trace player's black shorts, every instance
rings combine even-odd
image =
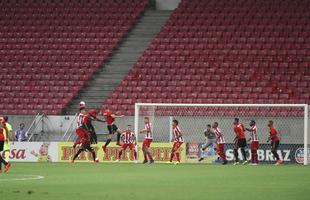
[[[118,129],[118,127],[114,124],[110,125],[107,125],[107,128],[109,132],[109,134],[114,134]]]
[[[0,151],[1,153],[4,149],[4,141],[0,141]]]
[[[247,143],[245,138],[241,139],[238,139],[235,143],[235,148],[243,148],[247,146]]]
[[[274,141],[276,142],[271,142],[271,150],[275,150],[275,152],[278,148],[280,143],[280,141]]]

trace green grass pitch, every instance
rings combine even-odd
[[[0,199],[3,200],[38,200],[59,200],[63,199],[68,200],[76,200],[80,199],[87,200],[94,200],[99,199],[106,200],[115,199],[128,200],[132,199],[139,200],[153,200],[170,199],[168,200],[210,199],[215,200],[219,199],[276,200],[305,200],[310,198],[309,188],[310,182],[310,167],[298,165],[284,165],[276,167],[271,165],[249,166],[235,166],[229,165],[225,166],[217,165],[193,164],[182,164],[177,166],[166,164],[157,164],[151,165],[116,163],[102,163],[98,164],[90,163],[77,163],[73,164],[63,163],[13,163],[11,170],[6,174],[0,174]],[[38,177],[28,175],[39,175],[45,177],[38,180],[31,180]]]

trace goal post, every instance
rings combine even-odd
[[[234,118],[240,118],[241,122],[247,127],[250,120],[254,119],[257,123],[258,133],[262,150],[261,158],[263,162],[273,161],[269,148],[270,146],[267,142],[269,135],[267,124],[269,120],[273,120],[278,131],[281,139],[279,151],[283,151],[282,157],[286,162],[297,163],[307,165],[309,161],[309,157],[310,153],[308,148],[309,144],[308,124],[309,120],[308,116],[309,112],[307,104],[198,104],[162,103],[135,103],[134,130],[138,140],[142,141],[139,131],[144,127],[142,119],[146,116],[150,117],[153,124],[153,132],[154,138],[153,142],[170,142],[171,138],[171,121],[174,117],[179,120],[181,129],[184,133],[185,143],[188,144],[192,143],[199,144],[204,142],[203,132],[207,124],[211,124],[217,120],[228,144],[232,144],[234,136],[232,124]]]

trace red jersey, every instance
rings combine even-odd
[[[272,138],[271,141],[273,142],[280,141],[279,136],[278,138],[278,133],[274,127],[270,127],[270,138]]]
[[[251,126],[250,129],[250,137],[251,141],[259,141],[258,138],[257,134],[256,130],[257,132],[257,128],[254,124],[254,126]]]
[[[245,130],[243,125],[242,123],[238,123],[238,124],[234,126],[234,129],[235,133],[238,133],[238,135],[236,135],[236,138],[239,139],[245,139],[245,135],[244,130]]]
[[[4,134],[7,133],[8,133],[8,131],[5,125],[4,126],[3,128],[0,128],[0,141],[4,141],[5,139],[5,138]]]
[[[218,144],[225,144],[225,141],[223,136],[219,128],[214,128],[214,131],[216,138]]]
[[[180,130],[178,126],[177,126],[173,128],[173,134],[175,143],[176,142],[184,142],[184,140],[182,136],[181,137],[181,133]]]
[[[116,118],[112,117],[112,113],[109,111],[105,111],[103,115],[105,116],[106,124],[108,125],[112,125],[114,123],[115,119]]]
[[[152,127],[152,123],[148,122],[149,123],[145,123],[145,128],[146,132],[145,139],[153,139]]]
[[[133,132],[129,131],[125,131],[127,132],[123,132],[121,135],[121,140],[123,143],[124,144],[134,144],[135,140],[135,136]]]

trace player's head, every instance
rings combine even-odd
[[[211,125],[209,123],[207,126],[207,130],[210,130],[211,129]]]
[[[253,120],[251,120],[249,124],[251,126],[253,126],[257,123]]]
[[[144,117],[144,123],[149,123],[149,117]]]
[[[218,122],[214,122],[212,126],[213,128],[217,128],[218,126]]]
[[[236,118],[235,117],[234,122],[235,125],[239,123],[240,119],[239,121],[239,118]]]
[[[178,120],[174,119],[172,122],[172,124],[174,127],[178,126],[179,123]]]
[[[132,126],[129,124],[128,123],[126,131],[129,132],[133,131],[132,130]]]
[[[0,117],[0,127],[4,127],[3,126],[5,122],[4,118],[2,117]]]
[[[20,123],[20,129],[24,129],[25,125],[24,123]]]
[[[269,120],[268,125],[268,127],[272,127],[274,123],[272,120]]]
[[[5,122],[8,122],[8,116],[4,116],[3,118]]]

